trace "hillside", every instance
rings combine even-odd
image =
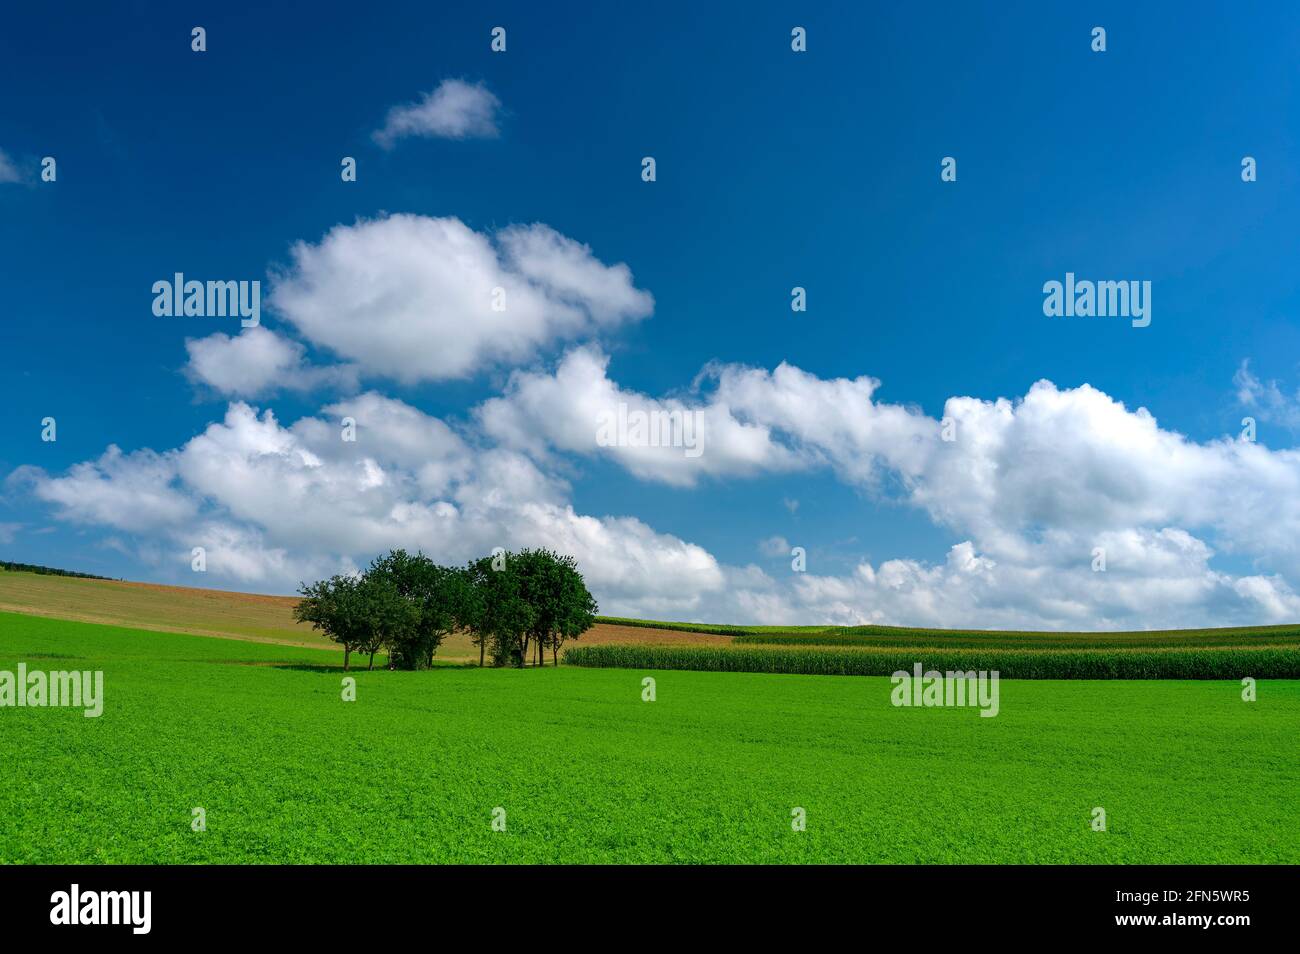
[[[0,570],[0,611],[158,631],[305,647],[336,649],[334,643],[293,619],[292,610],[297,598]],[[713,645],[730,642],[729,637],[638,626],[601,623],[581,639],[586,644]],[[448,637],[439,651],[438,658],[445,661],[477,660],[479,654],[465,634]]]

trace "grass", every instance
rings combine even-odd
[[[911,670],[918,661],[925,670],[998,671],[1003,679],[1183,679],[1300,678],[1300,649],[1265,647],[1252,648],[1074,649],[968,648],[792,646],[671,647],[642,645],[572,647],[561,657],[567,665],[601,668],[626,668],[853,676],[878,676]]]
[[[1300,681],[1261,682],[1258,703],[1244,703],[1236,682],[1003,681],[998,717],[981,719],[974,709],[900,709],[890,706],[888,679],[658,671],[656,702],[641,702],[643,670],[564,667],[517,671],[451,667],[421,673],[357,672],[357,702],[341,702],[338,654],[291,646],[212,639],[0,613],[0,668],[103,669],[106,701],[103,717],[88,720],[77,710],[0,708],[0,861],[33,863],[448,862],[766,862],[1295,863],[1300,861]],[[489,820],[497,805],[507,810],[507,832],[493,832]],[[206,809],[208,831],[191,832],[191,808]],[[1088,827],[1095,806],[1107,810],[1107,832]],[[795,806],[807,811],[807,831],[790,830]]]

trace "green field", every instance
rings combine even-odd
[[[0,862],[771,862],[1296,863],[1300,857],[1300,681],[1261,681],[1258,702],[1244,703],[1235,681],[1002,681],[999,716],[981,719],[975,709],[894,709],[885,678],[656,671],[657,701],[641,702],[642,670],[568,668],[501,670],[443,666],[424,673],[356,672],[358,701],[341,702],[339,654],[298,647],[128,629],[0,613],[0,668],[102,669],[106,711],[96,720],[69,709],[0,708]],[[193,807],[207,810],[207,832],[191,831]],[[791,809],[807,811],[807,831],[791,831]],[[1107,811],[1107,832],[1088,827],[1096,806]],[[507,831],[492,831],[492,811],[506,809]]]

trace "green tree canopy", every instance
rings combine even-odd
[[[308,623],[344,648],[344,671],[349,669],[351,653],[360,649],[363,638],[363,631],[359,621],[360,604],[356,594],[360,580],[354,576],[337,575],[310,585],[302,584],[299,591],[302,598],[293,610],[296,621]]]
[[[587,589],[573,557],[560,555],[548,549],[522,550],[513,557],[513,569],[518,578],[521,598],[532,609],[529,632],[540,661],[544,661],[544,651],[550,647],[554,663],[558,666],[558,650],[565,640],[577,638],[594,624],[598,604]]]
[[[398,631],[388,648],[391,663],[397,669],[423,669],[432,665],[433,656],[447,635],[464,626],[472,614],[466,604],[469,596],[469,583],[464,570],[441,566],[422,554],[411,555],[400,548],[373,562],[367,576],[390,581],[398,594],[416,609],[418,617],[414,625],[408,629]]]
[[[480,666],[490,650],[494,665],[524,665],[531,649],[540,664],[548,646],[557,665],[559,649],[566,640],[577,638],[594,624],[597,607],[573,559],[546,549],[526,549],[516,553],[498,552],[459,568],[440,566],[421,553],[412,555],[399,548],[375,560],[363,575],[339,575],[299,588],[302,598],[293,611],[297,620],[310,623],[344,648],[344,669],[348,669],[352,652],[369,653],[371,669],[376,653],[386,649],[392,669],[426,669],[448,633],[467,630],[480,648]]]

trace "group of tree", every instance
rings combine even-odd
[[[0,571],[23,572],[44,575],[50,575],[98,580],[109,580],[109,578],[92,574],[43,566],[5,561],[0,561]]]
[[[467,632],[479,650],[481,666],[489,655],[494,666],[544,664],[548,649],[556,666],[563,642],[577,638],[594,624],[597,606],[572,558],[541,548],[513,553],[501,551],[459,567],[441,566],[422,554],[396,550],[374,561],[363,574],[339,575],[300,587],[301,600],[295,608],[295,619],[309,624],[343,647],[345,671],[353,653],[368,655],[371,670],[377,653],[386,652],[390,669],[427,669],[444,639],[453,632]]]

